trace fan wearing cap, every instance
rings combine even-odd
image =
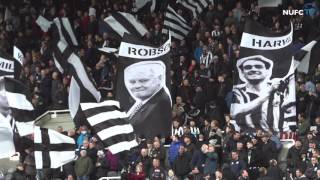
[[[240,80],[245,83],[234,86],[233,92],[233,102],[231,106],[231,116],[236,119],[238,123],[245,131],[247,127],[251,128],[253,130],[258,129],[262,129],[266,131],[271,130],[274,132],[279,132],[279,119],[284,116],[282,113],[286,110],[280,108],[281,102],[280,94],[276,93],[280,85],[280,79],[270,79],[272,74],[273,65],[273,61],[264,57],[260,55],[254,55],[256,56],[251,56],[240,59],[237,62],[237,66]]]

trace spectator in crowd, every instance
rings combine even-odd
[[[310,179],[316,179],[317,170],[320,169],[318,162],[318,159],[316,157],[312,157],[311,160],[312,161],[308,164],[306,169],[305,172],[306,177]]]
[[[23,180],[27,179],[27,177],[24,171],[24,167],[22,163],[18,163],[16,167],[16,171],[12,174],[11,180]]]
[[[269,168],[267,170],[267,176],[271,177],[273,179],[283,179],[283,175],[282,171],[279,167],[277,161],[275,159],[271,159],[273,160],[270,160],[269,164]]]
[[[293,174],[294,168],[300,167],[301,169],[301,163],[300,163],[302,159],[301,160],[302,154],[302,142],[298,139],[297,141],[296,139],[294,146],[293,146],[289,149],[287,157],[287,161],[288,167]]]
[[[215,172],[218,165],[218,155],[216,151],[215,153],[215,148],[214,146],[210,144],[208,147],[208,149],[206,153],[206,158],[204,166],[204,170],[203,171],[204,175],[211,176],[209,177],[214,177],[214,172]]]
[[[160,163],[160,159],[154,158],[152,161],[152,168],[150,170],[149,175],[149,179],[152,180],[162,180],[166,178],[166,173],[163,168],[162,168]]]
[[[75,173],[77,177],[77,179],[82,180],[89,180],[89,176],[93,169],[93,164],[91,158],[87,156],[87,151],[85,150],[81,150],[80,153],[80,157],[76,160],[75,165]]]
[[[258,180],[272,180],[272,177],[269,177],[267,174],[267,169],[265,167],[262,167],[260,168],[259,169],[260,178],[259,176]]]
[[[135,170],[136,171],[131,173],[131,171],[128,176],[128,180],[144,180],[145,178],[145,173],[143,172],[143,168],[141,164],[137,164]]]
[[[95,163],[96,169],[95,167],[96,171],[96,175],[95,173],[96,179],[101,179],[99,178],[106,177],[107,175],[107,170],[106,172],[107,167],[107,163],[106,161],[104,152],[101,150],[100,149],[97,153],[97,157],[98,156],[96,164]]]
[[[241,174],[238,179],[239,180],[248,180],[249,179],[249,175],[247,171],[248,170],[242,170]]]
[[[166,156],[165,149],[161,145],[160,141],[154,141],[153,146],[152,150],[151,148],[150,156],[153,158],[158,158],[161,162],[162,165],[164,165],[165,159],[165,154]]]
[[[206,154],[208,150],[208,146],[207,144],[203,144],[201,147],[201,150],[198,150],[193,154],[191,162],[191,175],[195,178],[201,178],[203,174],[204,166],[206,159]]]
[[[178,135],[174,135],[170,138],[172,138],[172,141],[169,148],[168,153],[168,159],[171,167],[173,167],[173,164],[175,160],[179,153],[179,149],[182,144],[182,143],[179,139]]]
[[[293,180],[309,180],[309,177],[308,179],[304,173],[303,173],[302,169],[297,169],[295,173],[296,174],[296,178]]]
[[[239,174],[240,176],[242,170],[246,169],[246,165],[244,161],[240,159],[239,160],[239,155],[237,151],[232,151],[231,153],[231,157],[230,168],[233,174],[237,177],[239,177]]]
[[[143,171],[146,172],[147,177],[150,174],[148,174],[150,170],[151,166],[151,162],[152,164],[150,156],[148,156],[148,152],[147,149],[143,148],[142,148],[140,152],[140,154],[137,159],[136,162],[138,164],[142,164],[143,168]]]
[[[25,173],[27,177],[28,180],[35,180],[36,178],[35,179],[36,174],[35,159],[33,150],[29,148],[25,150],[27,154],[27,156],[26,156],[23,164],[24,164]]]
[[[185,179],[191,170],[190,164],[189,163],[191,159],[190,155],[187,152],[186,154],[185,148],[182,144],[179,148],[179,150],[178,155],[174,161],[173,166],[173,170],[178,178],[181,179]]]

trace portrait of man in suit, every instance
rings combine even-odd
[[[124,78],[125,86],[130,95],[135,101],[132,107],[126,112],[129,117],[129,122],[133,125],[135,132],[138,136],[143,136],[147,138],[153,138],[154,136],[161,135],[165,136],[167,129],[171,129],[171,98],[169,90],[166,86],[166,67],[164,63],[160,61],[144,61],[135,63],[125,68],[124,73]]]

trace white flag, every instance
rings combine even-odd
[[[12,128],[10,123],[11,117],[9,114],[7,117],[4,117],[1,113],[0,115],[0,142],[1,146],[0,151],[0,159],[10,157],[15,154],[15,148],[13,140],[13,133]]]
[[[13,56],[22,66],[24,61],[24,56],[22,52],[18,47],[14,46],[13,52]]]

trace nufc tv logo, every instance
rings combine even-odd
[[[297,15],[304,15],[304,10],[282,10],[282,15],[290,15],[292,16]]]

